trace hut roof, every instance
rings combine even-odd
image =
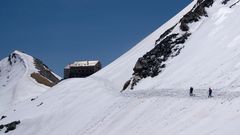
[[[73,63],[66,66],[65,68],[76,67],[83,67],[90,66],[94,66],[99,62],[101,61],[98,60],[95,60],[91,61],[76,61]]]

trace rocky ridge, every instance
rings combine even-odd
[[[180,52],[184,47],[184,45],[183,45],[186,41],[191,35],[189,24],[197,22],[203,18],[201,17],[208,17],[208,15],[206,9],[212,6],[214,2],[214,0],[198,0],[197,2],[191,10],[186,14],[182,17],[178,23],[167,30],[157,39],[155,43],[155,47],[140,58],[137,61],[134,68],[133,69],[134,72],[130,80],[127,81],[124,85],[122,91],[123,91],[129,87],[129,84],[131,89],[134,89],[134,87],[138,82],[144,78],[150,77],[154,77],[160,74],[166,66],[166,61],[180,54]],[[225,0],[223,4],[228,2],[229,1]],[[176,33],[176,29],[180,29],[177,31]]]

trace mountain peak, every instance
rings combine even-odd
[[[11,66],[16,63],[22,63],[25,68],[26,68],[27,72],[30,72],[31,77],[35,79],[38,83],[45,85],[49,87],[51,87],[58,83],[59,82],[61,78],[55,74],[49,69],[47,65],[43,63],[40,59],[34,57],[20,51],[16,50],[15,51],[11,53],[8,57],[8,61]]]
[[[26,67],[26,63],[24,62],[23,53],[22,53],[18,51],[16,51],[12,52],[11,54],[9,54],[8,58],[8,62],[10,66],[13,66],[13,64],[17,63],[21,62],[20,63],[24,64],[25,68]]]
[[[26,54],[24,53],[23,52],[18,50],[15,50],[11,53],[20,54]]]
[[[55,74],[39,59],[33,57],[27,54],[17,50],[16,50],[11,53],[10,53],[8,57],[0,61],[0,98],[5,100],[0,102],[0,110],[2,110],[2,108],[8,107],[10,104],[19,102],[28,98],[39,95],[45,91],[59,82],[61,78]]]

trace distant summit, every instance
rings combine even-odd
[[[48,88],[53,86],[59,82],[61,78],[50,70],[42,61],[29,55],[17,50],[13,52],[7,57],[0,61],[0,110],[10,105],[31,97],[37,96],[47,90]]]

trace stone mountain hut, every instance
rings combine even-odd
[[[72,64],[67,65],[64,69],[64,79],[71,78],[84,78],[89,76],[95,73],[101,69],[101,64],[99,60],[94,60],[96,61],[76,61]]]

